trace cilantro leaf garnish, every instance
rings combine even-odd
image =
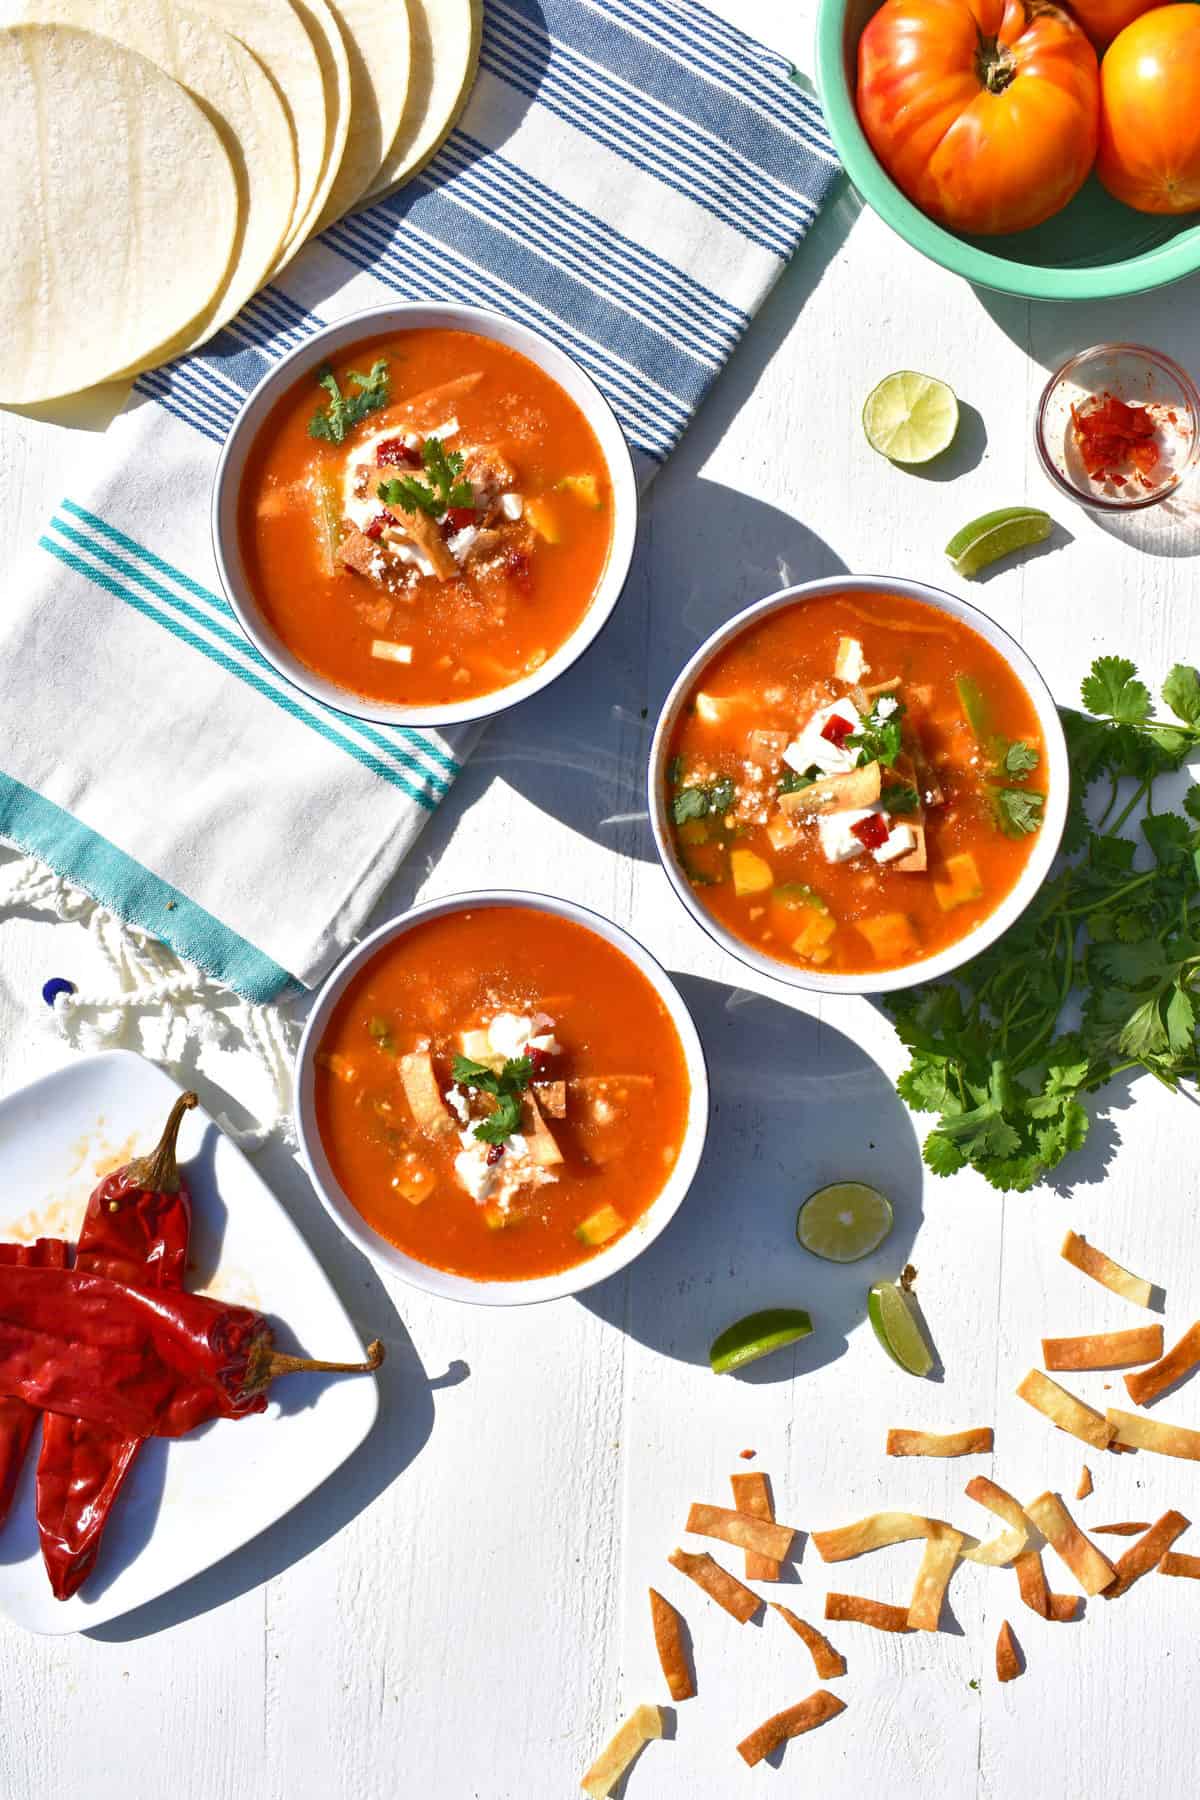
[[[1017,779],[1022,779],[1036,769],[1040,761],[1040,753],[1021,739],[1008,744],[1003,757],[1002,767],[1005,773]]]
[[[905,710],[903,703],[895,702],[883,713],[879,711],[882,697],[877,699],[870,714],[863,720],[861,730],[846,737],[846,746],[859,749],[857,766],[863,767],[877,761],[886,767],[893,765],[901,750],[901,723]]]
[[[672,804],[672,816],[676,825],[711,816],[723,816],[729,812],[736,800],[736,786],[730,778],[722,777],[710,784],[683,787],[676,792]]]
[[[814,783],[816,777],[808,773],[802,774],[790,768],[785,768],[778,779],[777,792],[783,794],[800,791]]]
[[[331,367],[325,364],[317,374],[318,383],[330,396],[328,405],[318,409],[310,421],[308,430],[311,437],[341,444],[350,430],[368,416],[388,404],[390,396],[390,379],[386,359],[378,359],[367,375],[351,370],[346,378],[360,390],[348,397],[344,395]]]
[[[422,459],[429,481],[424,482],[410,475],[378,483],[377,495],[386,505],[397,506],[410,513],[422,512],[434,519],[441,519],[448,510],[474,506],[474,492],[471,482],[458,479],[464,464],[464,456],[458,452],[447,452],[439,438],[429,436],[422,446]]]
[[[493,1112],[474,1126],[473,1134],[477,1140],[490,1144],[504,1144],[519,1126],[522,1112],[522,1096],[531,1083],[533,1069],[532,1059],[527,1055],[521,1058],[507,1060],[498,1073],[487,1065],[461,1055],[456,1055],[452,1067],[452,1078],[456,1084],[492,1095],[496,1103]]]
[[[1130,660],[1098,658],[1083,685],[1083,702],[1096,716],[1063,709],[1073,789],[1063,859],[1017,924],[949,980],[914,988],[884,1001],[911,1059],[896,1086],[908,1106],[937,1116],[923,1148],[926,1165],[939,1176],[970,1166],[998,1189],[1026,1190],[1046,1177],[1085,1142],[1090,1125],[1084,1100],[1121,1073],[1144,1070],[1171,1089],[1200,1075],[1200,785],[1192,784],[1174,810],[1157,802],[1156,782],[1200,752],[1200,674],[1184,664],[1171,669],[1161,694],[1174,719],[1154,719],[1148,690]],[[1037,829],[1046,797],[1027,788],[998,786],[991,791],[1001,829]],[[1032,770],[1008,761],[1011,746],[997,772],[1019,781]],[[1080,1021],[1076,1031],[1063,1031],[1059,1022],[1069,1008]],[[1143,868],[1139,842],[1150,848],[1154,865]],[[1130,822],[1145,804],[1140,830]]]
[[[890,814],[899,816],[916,812],[920,806],[920,797],[916,788],[908,783],[892,783],[882,785],[880,803],[884,811]]]

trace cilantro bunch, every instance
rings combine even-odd
[[[341,444],[349,431],[372,413],[387,406],[390,396],[390,379],[386,359],[378,359],[367,375],[351,370],[346,378],[358,389],[357,393],[345,396],[331,367],[326,364],[318,373],[318,383],[330,396],[328,404],[318,409],[310,421],[308,430],[311,437]]]
[[[522,1112],[522,1097],[532,1081],[533,1063],[530,1056],[507,1060],[498,1074],[488,1066],[458,1054],[452,1065],[452,1078],[456,1084],[490,1094],[496,1100],[493,1112],[474,1126],[473,1136],[480,1141],[494,1145],[504,1144],[520,1126]]]
[[[897,1087],[911,1109],[939,1115],[924,1144],[924,1161],[939,1176],[973,1166],[997,1189],[1028,1190],[1085,1142],[1091,1121],[1081,1099],[1127,1071],[1145,1070],[1171,1089],[1200,1075],[1197,1016],[1200,999],[1200,785],[1189,785],[1180,810],[1155,810],[1156,783],[1200,749],[1200,676],[1192,666],[1175,665],[1161,690],[1172,720],[1153,718],[1150,693],[1127,658],[1101,657],[1082,685],[1084,712],[1062,709],[1071,767],[1071,794],[1063,860],[1018,923],[951,979],[905,991],[884,1002],[912,1058]],[[1061,1029],[1068,1008],[1079,1020],[1074,1029]],[[1149,851],[1149,867],[1138,866],[1139,847]],[[1129,823],[1144,804],[1140,825]]]

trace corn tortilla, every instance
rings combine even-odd
[[[412,47],[409,89],[400,125],[361,204],[371,204],[396,190],[429,161],[449,133],[465,105],[476,74],[482,30],[482,0],[409,0]]]
[[[349,92],[348,130],[340,163],[312,231],[316,234],[335,221],[363,197],[377,175],[401,121],[410,81],[411,47],[409,12],[400,0],[329,0],[329,9],[339,27],[348,70]]]

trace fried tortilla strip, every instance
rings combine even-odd
[[[1087,1405],[1037,1369],[1032,1369],[1018,1386],[1015,1393],[1060,1428],[1099,1449],[1106,1449],[1114,1434],[1112,1427],[1103,1415]]]
[[[915,1629],[937,1632],[944,1597],[954,1570],[959,1560],[965,1535],[948,1525],[940,1525],[928,1538],[916,1579],[908,1614],[908,1624]]]
[[[1078,1528],[1058,1496],[1048,1491],[1026,1505],[1026,1512],[1051,1546],[1075,1576],[1086,1594],[1093,1595],[1102,1591],[1114,1581],[1117,1571]]]
[[[995,1656],[997,1679],[1003,1683],[1013,1680],[1023,1672],[1023,1663],[1019,1649],[1008,1621],[1003,1620],[997,1639]]]
[[[908,1609],[859,1596],[837,1592],[831,1592],[826,1595],[824,1618],[828,1621],[859,1622],[882,1631],[893,1633],[907,1633],[912,1629],[908,1620]]]
[[[771,1607],[803,1641],[810,1652],[818,1677],[824,1680],[844,1675],[846,1671],[845,1659],[829,1642],[826,1637],[784,1605],[769,1601]]]
[[[799,1703],[769,1718],[738,1745],[738,1752],[748,1766],[753,1766],[786,1741],[824,1724],[845,1709],[845,1703],[827,1690],[819,1689]]]
[[[986,1477],[979,1476],[972,1479],[965,1488],[966,1495],[1005,1521],[1010,1528],[985,1544],[976,1544],[962,1552],[966,1559],[987,1566],[1002,1566],[1013,1562],[1025,1548],[1028,1540],[1028,1521],[1023,1508],[1013,1496]]]
[[[668,1556],[668,1561],[697,1584],[718,1604],[739,1622],[746,1623],[763,1605],[763,1601],[706,1553],[692,1554],[678,1547]]]
[[[1116,1564],[1116,1581],[1105,1590],[1105,1599],[1116,1598],[1123,1594],[1142,1576],[1158,1565],[1177,1537],[1188,1528],[1190,1521],[1177,1511],[1168,1510],[1152,1527],[1119,1558]]]
[[[693,1696],[696,1691],[685,1644],[685,1629],[681,1614],[652,1586],[649,1590],[652,1624],[657,1653],[672,1700],[679,1702]]]
[[[731,1475],[730,1480],[736,1511],[770,1521],[774,1521],[774,1510],[768,1477],[762,1472],[745,1472]],[[745,1553],[745,1577],[749,1579],[778,1581],[781,1575],[781,1561],[748,1549]]]
[[[1060,1253],[1063,1258],[1092,1279],[1135,1304],[1149,1308],[1152,1295],[1152,1283],[1133,1274],[1093,1247],[1073,1231],[1067,1231]]]
[[[1024,1604],[1041,1617],[1050,1618],[1050,1597],[1041,1555],[1039,1550],[1027,1550],[1017,1557],[1013,1565],[1017,1575],[1020,1597]]]
[[[1173,1576],[1200,1579],[1200,1557],[1181,1553],[1167,1552],[1162,1557],[1157,1566],[1159,1573]]]
[[[923,1516],[902,1512],[882,1512],[870,1515],[848,1526],[811,1534],[811,1540],[824,1562],[835,1562],[855,1557],[869,1551],[930,1536],[932,1526],[942,1523]]]
[[[1149,1530],[1151,1522],[1147,1521],[1136,1522],[1132,1521],[1093,1526],[1093,1533],[1102,1533],[1123,1536],[1135,1536]]]
[[[722,1507],[694,1502],[690,1508],[685,1528],[689,1532],[714,1538],[745,1550],[752,1550],[781,1563],[788,1558],[794,1534],[793,1529],[771,1521]]]
[[[1083,1603],[1080,1597],[1072,1595],[1050,1594],[1048,1618],[1053,1622],[1071,1622],[1075,1620]]]
[[[824,813],[871,807],[879,801],[882,788],[882,767],[877,761],[858,769],[822,778],[801,789],[779,796],[779,807],[792,822]]]
[[[1084,1464],[1081,1469],[1081,1473],[1077,1487],[1075,1497],[1080,1500],[1087,1498],[1092,1494],[1094,1485],[1089,1465]]]
[[[593,1800],[605,1800],[646,1743],[662,1737],[662,1717],[658,1706],[640,1705],[625,1721],[582,1779],[581,1790]]]
[[[430,1053],[425,1050],[406,1053],[400,1057],[398,1066],[403,1089],[417,1127],[425,1136],[434,1137],[443,1135],[453,1130],[453,1119],[443,1099]]]
[[[1138,1405],[1147,1406],[1200,1363],[1200,1320],[1191,1325],[1180,1340],[1163,1356],[1153,1366],[1123,1378],[1130,1397]]]
[[[1122,1368],[1153,1361],[1162,1355],[1163,1330],[1160,1323],[1127,1330],[1071,1337],[1042,1339],[1043,1361],[1046,1369],[1057,1371]]]
[[[993,1446],[993,1429],[989,1428],[970,1428],[947,1434],[930,1433],[916,1430],[892,1429],[887,1432],[886,1454],[895,1457],[918,1456],[951,1458],[968,1455],[991,1453]]]
[[[1110,1407],[1105,1416],[1116,1432],[1114,1442],[1123,1447],[1145,1450],[1190,1460],[1200,1460],[1200,1432],[1116,1409]]]

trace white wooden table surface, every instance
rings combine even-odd
[[[1192,1726],[1200,1598],[1189,1583],[1147,1578],[1116,1606],[1093,1600],[1077,1626],[1046,1625],[1017,1604],[1012,1574],[963,1568],[942,1633],[898,1639],[843,1625],[845,1716],[787,1749],[781,1770],[744,1768],[733,1746],[756,1722],[818,1686],[803,1649],[778,1620],[739,1628],[665,1564],[692,1498],[726,1501],[729,1472],[756,1466],[773,1476],[780,1516],[808,1531],[885,1506],[928,1511],[980,1530],[987,1521],[961,1494],[969,1473],[987,1472],[1025,1498],[1049,1486],[1073,1495],[1083,1451],[1012,1397],[1041,1335],[1136,1324],[1132,1311],[1056,1258],[1069,1224],[1166,1286],[1168,1341],[1200,1311],[1195,1112],[1145,1082],[1121,1096],[1060,1188],[1003,1200],[973,1178],[922,1180],[916,1131],[890,1086],[901,1062],[890,1026],[867,1001],[813,1003],[743,977],[686,918],[655,862],[641,798],[650,717],[685,655],[716,621],[789,578],[890,571],[957,587],[940,547],[972,515],[1022,499],[1049,506],[1062,525],[1051,548],[970,591],[1024,643],[1064,701],[1099,650],[1131,654],[1156,686],[1171,661],[1200,654],[1194,607],[1199,526],[1106,527],[1051,496],[1032,453],[1032,410],[1046,371],[1066,353],[1103,338],[1140,337],[1200,368],[1200,284],[1125,303],[1055,308],[980,294],[911,253],[844,189],[811,236],[651,496],[634,580],[616,620],[580,668],[493,731],[385,904],[495,881],[573,895],[629,926],[679,977],[711,1054],[716,1101],[707,1167],[673,1227],[629,1272],[577,1301],[505,1313],[435,1302],[375,1274],[329,1224],[286,1150],[268,1147],[259,1164],[320,1253],[363,1332],[389,1341],[383,1423],[358,1460],[265,1538],[174,1595],[90,1636],[38,1641],[0,1623],[0,1795],[9,1800],[547,1800],[576,1792],[579,1775],[632,1704],[666,1698],[652,1648],[645,1590],[653,1582],[684,1608],[694,1636],[700,1690],[628,1781],[629,1800],[730,1800],[760,1792],[1045,1800],[1196,1792]],[[52,974],[91,979],[93,951],[79,927],[11,916],[0,923],[0,1091],[54,1067],[68,1054],[46,1030],[39,987]],[[858,424],[863,397],[880,375],[906,365],[946,377],[965,403],[960,445],[926,478],[897,471],[869,451]],[[790,1242],[795,1203],[821,1181],[847,1172],[877,1177],[897,1200],[898,1227],[879,1259],[842,1271],[807,1258]],[[0,509],[6,558],[27,542],[60,490],[65,433],[0,418]],[[1097,1494],[1077,1509],[1083,1523],[1200,1509],[1200,1468],[1145,1455],[1092,1457]],[[887,1363],[862,1319],[865,1284],[912,1258],[945,1374],[920,1384]],[[705,1356],[715,1330],[749,1310],[786,1301],[811,1308],[814,1337],[744,1381],[712,1377]],[[895,1601],[909,1593],[918,1545],[826,1570],[809,1546],[782,1598],[817,1621],[827,1584]],[[947,1428],[994,1422],[995,1462],[887,1462],[889,1424]],[[765,0],[754,17],[761,34],[808,66],[813,1]],[[1029,1659],[1026,1678],[998,1688],[991,1656],[1005,1614]],[[201,1075],[214,1111],[250,1076],[244,1055]],[[1200,1423],[1195,1383],[1165,1407],[1167,1417]],[[1108,1376],[1076,1383],[1100,1405]]]

